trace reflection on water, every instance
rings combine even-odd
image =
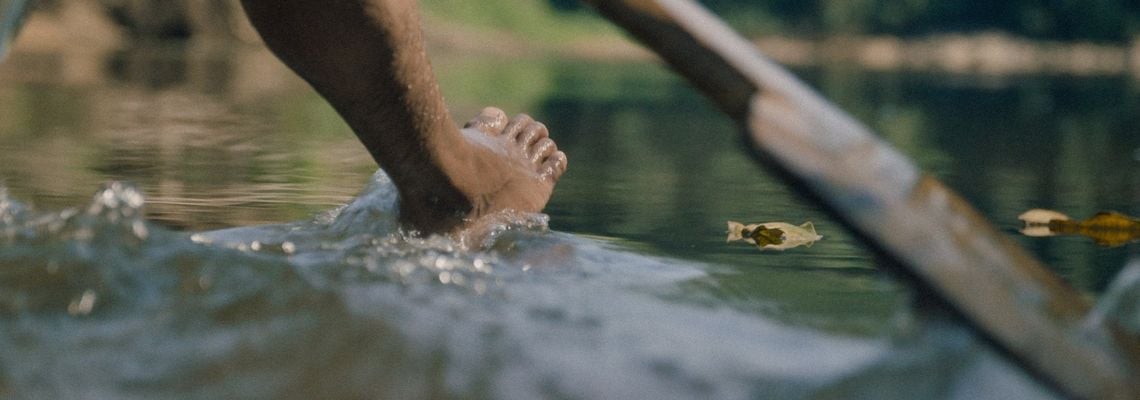
[[[43,54],[15,54],[8,63],[0,64],[0,76],[8,77],[0,88],[0,106],[6,118],[0,118],[0,151],[5,161],[0,167],[0,178],[15,196],[46,210],[72,206],[91,190],[91,184],[114,179],[132,181],[150,196],[149,218],[179,229],[204,229],[298,219],[348,201],[372,169],[371,159],[318,96],[298,90],[300,83],[263,51],[239,48],[216,52],[173,45],[109,53],[90,71],[73,71],[72,59],[91,55]]]
[[[732,265],[857,270],[875,264],[834,222],[801,201],[763,171],[745,167],[752,162],[740,152],[734,129],[684,85],[663,71],[605,65],[556,65],[553,93],[544,100],[542,114],[576,164],[549,208],[554,228],[634,239],[669,254]],[[1080,78],[1057,76],[1017,76],[1002,78],[817,68],[798,71],[811,83],[964,196],[1002,229],[1012,234],[1022,226],[1015,216],[1032,207],[1058,208],[1085,215],[1109,208],[1135,215],[1140,211],[1140,163],[1132,155],[1140,146],[1134,127],[1140,125],[1140,97],[1129,77]],[[1128,245],[1107,250],[1070,238],[1036,240],[1014,236],[1082,290],[1099,292],[1137,249]],[[759,260],[743,248],[726,247],[721,240],[724,220],[812,220],[820,231],[835,232],[808,254],[796,252]]]
[[[1106,211],[1100,212],[1085,220],[1081,221],[1073,220],[1066,215],[1053,210],[1033,209],[1021,214],[1018,219],[1024,222],[1025,226],[1021,231],[1024,235],[1034,237],[1042,237],[1064,235],[1082,235],[1093,239],[1096,244],[1107,247],[1115,247],[1134,242],[1140,241],[1140,220],[1115,212]]]
[[[394,192],[364,187],[376,167],[334,112],[261,49],[197,47],[193,44],[126,49],[103,54],[15,53],[0,69],[0,202],[0,285],[1,395],[15,389],[50,398],[93,386],[119,398],[193,390],[203,395],[309,393],[332,388],[350,398],[379,392],[395,397],[427,393],[500,397],[766,397],[892,393],[901,398],[960,397],[987,390],[1034,398],[1042,391],[957,324],[939,318],[923,321],[909,304],[910,293],[877,270],[877,260],[827,217],[760,169],[740,150],[734,128],[682,82],[657,65],[436,56],[445,96],[461,118],[490,103],[544,120],[573,162],[548,209],[551,229],[509,229],[489,251],[471,252],[445,241],[414,241],[393,233],[391,212],[342,204],[386,205]],[[811,82],[965,196],[1013,236],[1019,211],[1041,206],[1087,215],[1106,208],[1137,215],[1140,196],[1136,94],[1127,78],[1014,77],[1001,79],[829,69],[801,70]],[[1135,244],[1104,249],[1070,237],[1018,238],[1077,286],[1095,296],[1136,251]],[[724,242],[724,219],[810,221],[828,237],[808,250],[765,254]],[[121,203],[120,213],[88,215],[93,190],[111,179],[134,182],[108,192]],[[145,197],[145,223],[134,214],[129,186]],[[75,372],[75,383],[64,384],[59,371]]]

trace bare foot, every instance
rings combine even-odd
[[[427,141],[425,150],[431,164],[417,169],[392,169],[405,172],[407,176],[391,174],[401,192],[400,216],[403,224],[423,234],[456,232],[472,226],[482,217],[510,210],[528,213],[539,212],[545,207],[558,180],[567,169],[567,158],[549,137],[545,126],[523,113],[508,120],[503,110],[488,107],[468,122],[462,130],[425,135],[425,137],[447,137],[446,141]],[[426,171],[438,171],[439,175],[433,174]]]
[[[454,184],[471,200],[472,210],[467,220],[477,219],[485,215],[505,210],[528,212],[539,212],[544,208],[550,198],[555,185],[567,168],[568,158],[549,137],[547,127],[524,113],[509,119],[499,108],[487,107],[465,124],[461,134],[471,146],[479,171],[459,171],[451,176]]]

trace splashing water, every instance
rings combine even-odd
[[[1051,395],[991,351],[964,328],[947,322],[922,323],[902,312],[896,338],[854,338],[783,324],[757,314],[696,300],[679,289],[686,283],[706,278],[709,266],[622,252],[607,242],[548,231],[543,216],[506,216],[483,236],[481,251],[449,237],[411,237],[397,229],[395,188],[381,172],[354,202],[306,221],[196,233],[175,233],[150,225],[143,218],[144,196],[132,186],[115,182],[98,191],[87,207],[40,213],[11,199],[0,189],[0,349],[0,394],[18,397],[107,397],[112,398],[203,397],[337,398],[341,397],[612,398],[734,398],[779,397],[968,398],[979,393],[1038,399]]]

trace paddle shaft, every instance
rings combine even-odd
[[[1090,306],[1074,290],[997,230],[949,188],[919,170],[910,160],[873,134],[869,129],[812,91],[784,69],[760,55],[757,49],[705,10],[688,0],[585,0],[656,53],[741,125],[756,158],[777,172],[790,184],[818,202],[871,247],[889,258],[925,292],[939,298],[1030,371],[1066,394],[1077,398],[1140,399],[1140,380],[1136,367],[1140,357],[1136,344],[1112,324],[1092,325],[1081,324]]]

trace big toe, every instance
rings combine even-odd
[[[492,107],[486,107],[481,112],[466,123],[463,128],[471,128],[476,129],[488,135],[500,135],[507,125],[508,120],[505,112],[498,108]]]

